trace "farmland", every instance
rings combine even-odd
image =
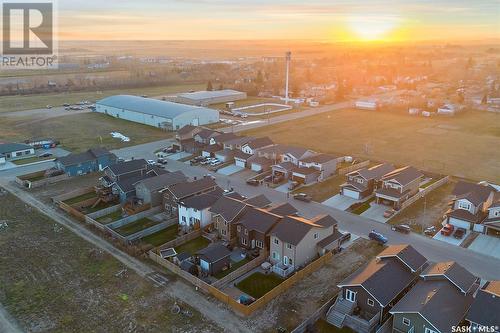
[[[130,271],[125,271],[122,264],[106,253],[86,242],[48,218],[11,196],[6,194],[0,201],[0,216],[8,222],[8,227],[0,230],[0,252],[2,256],[2,265],[0,265],[0,302],[24,331],[37,332],[161,332],[169,331],[182,332],[208,332],[221,331],[215,325],[202,318],[199,313],[181,303],[182,308],[190,311],[194,317],[173,314],[169,311],[175,302],[165,290],[155,288],[152,283]]]
[[[479,180],[500,181],[498,172],[500,165],[497,156],[497,148],[500,144],[500,123],[498,115],[486,112],[469,112],[453,117],[436,117],[432,118],[414,117],[405,114],[344,109],[247,131],[243,134],[255,136],[268,136],[278,143],[297,145],[328,153],[357,156],[374,160],[382,160],[400,164],[409,164],[426,170]]]

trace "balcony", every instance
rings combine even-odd
[[[272,267],[273,272],[285,278],[289,275],[294,271],[294,266],[285,265],[281,263],[277,263]]]
[[[327,321],[331,324],[339,328],[347,326],[357,332],[364,333],[369,333],[374,332],[380,318],[380,313],[378,312],[374,315],[363,313],[354,314],[355,312],[356,302],[351,302],[342,298],[338,298],[335,303],[330,309],[327,314]]]

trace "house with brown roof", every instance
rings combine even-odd
[[[298,211],[294,206],[287,202],[283,202],[272,206],[268,208],[268,212],[278,215],[285,216],[289,216],[298,215]]]
[[[394,332],[419,333],[440,333],[451,332],[453,327],[459,325],[465,317],[473,301],[473,295],[479,285],[479,279],[458,264],[453,262],[433,263],[421,273],[419,280],[403,298],[396,303],[390,311],[393,316],[392,325]]]
[[[163,200],[163,196],[161,191],[167,187],[178,183],[187,181],[187,177],[180,171],[174,172],[169,172],[156,176],[143,179],[134,184],[135,188],[136,197],[144,203],[142,204],[149,204],[152,206],[157,206],[162,204]]]
[[[244,202],[249,205],[259,208],[265,208],[269,206],[272,203],[265,195],[261,194],[256,196],[242,200]]]
[[[373,194],[377,183],[378,183],[383,176],[395,170],[394,166],[388,163],[384,163],[368,168],[359,169],[346,174],[346,182],[340,186],[340,194],[357,200],[365,198]]]
[[[496,192],[495,195],[494,201],[488,209],[488,215],[483,222],[484,228],[484,233],[496,237],[500,237],[500,192]]]
[[[256,155],[254,155],[247,160],[247,164],[251,170],[259,173],[262,172],[270,170],[273,163],[272,161],[264,157],[259,157]]]
[[[209,209],[212,215],[212,223],[220,238],[232,244],[235,244],[237,235],[236,224],[245,211],[251,207],[250,205],[240,200],[227,196],[223,196],[214,203],[210,209]]]
[[[481,232],[485,231],[484,230],[483,222],[488,215],[488,209],[492,204],[496,194],[496,190],[492,186],[471,183],[460,181],[456,185],[452,193],[454,196],[452,206],[445,214],[447,223],[454,225],[456,227],[460,227]]]
[[[176,133],[176,137],[175,135],[177,141],[183,141],[191,139],[193,139],[196,134],[203,130],[201,127],[192,125],[186,125],[178,130]]]
[[[346,326],[357,332],[373,332],[385,322],[390,316],[389,312],[393,305],[403,297],[417,281],[419,275],[426,267],[427,259],[423,256],[410,245],[391,245],[381,252],[377,257],[342,281],[338,286],[341,289],[335,303],[329,310],[327,314],[327,322],[339,328]]]
[[[246,211],[236,223],[237,237],[238,245],[243,248],[251,250],[249,249],[269,250],[269,232],[282,218],[282,216],[271,213],[269,211],[259,208],[252,207],[246,210]]]
[[[335,174],[337,167],[337,163],[344,158],[339,158],[330,154],[326,154],[320,153],[300,159],[298,163],[299,168],[308,168],[317,170],[319,172],[319,176],[317,180],[321,181]]]
[[[193,136],[194,140],[199,143],[204,144],[209,144],[211,139],[221,134],[221,132],[209,129],[204,128]]]
[[[376,204],[385,204],[397,210],[401,208],[402,203],[419,192],[419,187],[424,175],[421,171],[411,166],[406,166],[388,173],[381,178],[380,184],[375,192],[376,200]]]
[[[226,141],[222,144],[224,145],[224,149],[237,150],[241,150],[244,145],[251,141],[255,139],[254,137],[239,136],[229,140],[224,140]]]
[[[197,180],[183,182],[171,185],[160,191],[163,195],[163,207],[167,213],[173,216],[178,216],[178,203],[192,196],[208,192],[213,191],[218,187],[214,180],[210,177],[204,177]]]
[[[470,324],[472,332],[478,332],[480,327],[488,327],[493,329],[490,332],[500,333],[500,281],[488,281],[482,288],[478,290],[465,318]]]
[[[328,215],[319,215],[312,219],[308,219],[296,216],[286,216],[270,231],[270,261],[273,265],[273,272],[281,276],[287,276],[297,269],[307,264],[328,251],[334,250],[340,246],[340,239],[342,235],[337,228],[337,221],[332,217]]]
[[[239,151],[235,151],[234,156],[235,161],[235,165],[243,168],[247,167],[249,159],[253,156],[253,155],[245,153],[246,152],[241,151],[237,150]]]
[[[243,145],[241,149],[244,153],[248,154],[253,155],[257,152],[257,150],[273,145],[273,141],[268,137],[259,137],[261,138],[256,138],[250,141]]]
[[[211,137],[209,141],[209,144],[214,145],[212,144],[217,144],[223,147],[226,142],[239,138],[237,135],[231,132],[227,132],[229,133],[223,133],[216,136]]]
[[[217,144],[212,144],[214,145],[208,144],[207,143],[201,150],[201,156],[206,157],[214,157],[216,153],[221,151],[223,150],[221,146]]]

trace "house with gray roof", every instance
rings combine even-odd
[[[346,182],[340,186],[340,194],[357,200],[365,198],[373,194],[377,184],[383,176],[395,170],[394,165],[387,163],[379,164],[372,167],[359,169],[346,174]]]
[[[390,316],[389,312],[393,305],[405,295],[418,280],[419,275],[426,266],[426,258],[409,245],[390,246],[367,264],[342,281],[338,286],[341,290],[334,304],[327,313],[327,322],[339,328],[346,326],[357,332],[373,332],[385,322]]]
[[[161,191],[163,195],[163,206],[166,212],[173,216],[178,216],[178,203],[192,196],[198,195],[204,193],[216,190],[219,187],[211,177],[204,177],[196,180],[182,182],[175,184],[171,185],[162,190]]]
[[[298,211],[294,206],[287,202],[283,202],[272,206],[273,207],[268,208],[268,212],[279,215],[284,216],[291,215],[289,216],[298,215]]]
[[[66,156],[57,158],[55,161],[55,167],[60,170],[71,176],[76,176],[94,172],[102,171],[107,167],[116,163],[118,158],[114,154],[103,148],[93,148],[81,153],[73,153]]]
[[[393,331],[398,332],[430,333],[434,332],[439,333],[451,332],[453,326],[458,326],[465,317],[473,301],[473,296],[479,285],[479,279],[457,264],[451,263],[439,263],[430,265],[421,275],[419,280],[404,297],[397,302],[390,311],[393,316]]]
[[[35,155],[35,149],[30,145],[22,143],[10,143],[6,142],[4,143],[0,142],[0,156],[3,157],[2,159],[4,162],[9,161],[32,157]]]
[[[254,137],[240,136],[234,138],[233,139],[225,140],[223,144],[225,149],[237,150],[241,150],[242,146],[255,139]]]
[[[267,207],[272,203],[265,195],[262,194],[249,198],[243,200],[246,204],[251,205],[258,208],[263,208]]]
[[[404,202],[419,192],[420,183],[422,182],[424,175],[421,171],[411,166],[407,166],[392,171],[384,175],[380,180],[380,184],[375,192],[376,200],[376,204],[383,204],[389,206],[395,210],[399,210]]]
[[[483,232],[488,235],[496,237],[500,237],[500,192],[496,192],[491,205],[488,209],[488,214],[486,218],[483,222],[484,229]]]
[[[210,275],[214,275],[224,270],[225,269],[229,269],[231,261],[230,260],[231,251],[226,247],[218,243],[213,243],[201,250],[200,250],[195,254],[200,264],[201,270],[205,273]]]
[[[282,216],[271,213],[264,209],[253,207],[248,208],[236,223],[238,245],[243,248],[252,249],[269,250],[269,232],[282,218]]]
[[[500,332],[500,281],[488,281],[482,288],[478,290],[465,318],[471,325],[472,332],[477,332],[480,327],[491,327],[493,332],[497,333]]]
[[[189,179],[180,171],[176,171],[174,172],[167,172],[163,174],[148,178],[142,179],[134,184],[135,189],[136,197],[140,200],[145,204],[149,204],[152,206],[156,206],[161,205],[163,200],[161,191],[169,186],[183,182],[185,182]]]
[[[222,197],[224,192],[220,187],[216,187],[214,190],[188,197],[178,202],[178,221],[179,225],[183,231],[188,232],[193,230],[204,229],[208,227],[212,224],[212,218],[210,209],[217,200]]]
[[[340,158],[330,154],[319,153],[314,155],[305,157],[300,159],[298,164],[299,168],[306,168],[313,169],[319,172],[317,180],[321,181],[335,174],[337,167],[337,163],[343,160],[343,157]]]
[[[340,232],[337,239],[332,239],[332,235],[336,233],[337,225],[337,221],[332,217],[328,215],[320,215],[311,219],[295,216],[285,216],[270,232],[270,261],[273,265],[273,271],[282,276],[287,276],[297,269],[307,264],[327,251],[333,250],[339,246]],[[321,242],[328,238],[330,242],[327,244]]]
[[[257,150],[267,147],[271,146],[273,145],[273,141],[268,137],[259,137],[261,138],[256,138],[248,142],[242,146],[241,151],[247,154],[252,155],[256,154]]]

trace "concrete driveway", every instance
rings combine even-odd
[[[290,192],[289,188],[290,182],[288,182],[286,183],[281,185],[275,188],[275,190],[283,193],[287,193]]]
[[[186,157],[191,156],[191,154],[189,153],[184,152],[180,152],[178,153],[177,153],[167,156],[167,159],[175,160],[179,160]]]
[[[495,237],[482,234],[480,234],[471,244],[468,248],[473,251],[480,252],[478,253],[489,255],[500,259],[500,238]]]
[[[459,246],[467,237],[469,235],[470,231],[467,231],[463,238],[461,239],[456,239],[453,235],[447,236],[441,235],[441,230],[443,229],[440,229],[433,238],[437,240],[445,242],[452,245]]]
[[[217,173],[224,175],[231,175],[243,170],[244,168],[233,164],[222,168],[217,171]]]
[[[386,223],[388,219],[389,218],[384,218],[383,215],[386,210],[390,209],[390,207],[372,202],[371,204],[370,202],[370,208],[363,212],[360,216],[374,220],[379,222]]]
[[[336,195],[322,202],[324,205],[341,210],[345,210],[355,203],[362,202],[364,201],[351,198],[350,197],[339,194]]]

